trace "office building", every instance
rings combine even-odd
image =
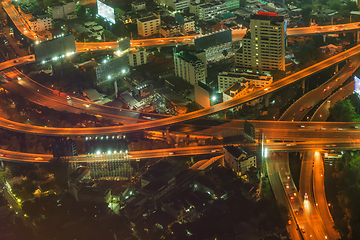
[[[189,52],[183,51],[181,51],[174,54],[175,75],[178,76],[187,81],[193,85],[198,85],[198,82],[202,82],[206,85],[206,60],[201,59],[201,54],[205,55],[202,53],[198,54],[194,54]]]
[[[137,22],[138,34],[142,36],[149,36],[159,33],[160,21],[160,16],[156,16],[152,15],[152,16],[145,17],[137,20]]]
[[[255,86],[256,87],[265,87],[273,82],[273,77],[265,75],[258,75],[241,72],[220,72],[218,76],[218,88],[219,92],[223,92],[232,85],[237,82],[243,86],[244,86],[249,83]]]
[[[242,47],[235,53],[235,65],[237,69],[247,69],[257,73],[266,71],[277,70],[285,71],[285,43],[286,23],[284,20],[284,16],[280,16],[275,13],[265,12],[258,12],[257,14],[253,15],[250,21],[250,32],[247,33],[242,40]]]
[[[207,2],[203,3],[199,3],[199,1],[194,2],[190,3],[190,13],[192,13],[196,15],[199,19],[200,20],[207,21],[212,20],[214,19],[216,15],[223,14],[227,13],[226,6],[226,4],[222,1]]]
[[[224,147],[225,157],[225,161],[239,176],[246,174],[246,173],[251,167],[255,167],[255,169],[257,165],[256,162],[256,155],[250,151],[246,151],[240,147],[230,146],[226,146]]]

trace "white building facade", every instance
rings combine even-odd
[[[199,81],[204,83],[205,85],[206,81],[206,65],[200,58],[195,55],[191,53],[187,53],[182,51],[178,53],[174,53],[174,55],[175,75],[178,76],[187,81],[193,85],[198,85]]]
[[[190,13],[192,13],[196,15],[200,20],[207,21],[214,19],[216,15],[221,14],[227,13],[228,12],[226,9],[226,5],[224,2],[220,1],[213,1],[215,2],[205,3],[198,3],[194,2],[190,3]]]
[[[218,88],[219,92],[224,92],[224,91],[235,83],[238,82],[243,86],[244,86],[249,83],[254,86],[257,87],[265,87],[269,85],[273,82],[273,77],[265,75],[256,75],[247,73],[239,72],[220,72],[218,76]]]
[[[129,65],[133,67],[138,66],[144,64],[148,63],[147,62],[146,50],[144,48],[143,50],[137,49],[132,49],[134,50],[130,50],[128,54],[129,58]]]

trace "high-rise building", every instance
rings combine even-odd
[[[247,33],[242,40],[242,47],[235,53],[235,65],[237,69],[249,69],[256,73],[273,70],[285,70],[285,45],[286,23],[283,16],[280,16],[275,13],[265,12],[259,12],[253,16],[250,21],[250,32]]]
[[[187,81],[193,85],[198,85],[199,81],[204,83],[205,85],[206,83],[206,61],[203,55],[205,55],[203,51],[202,53],[196,55],[192,53],[185,51],[180,51],[176,53],[174,53],[174,55],[175,75],[178,76]]]

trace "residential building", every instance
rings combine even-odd
[[[29,27],[32,31],[37,32],[46,31],[52,29],[52,18],[49,16],[51,15],[40,15],[27,19],[25,19]]]
[[[198,82],[202,82],[206,85],[206,61],[201,60],[198,56],[192,53],[183,51],[178,52],[174,54],[175,75],[178,76],[187,81],[193,85],[198,85]]]
[[[129,52],[128,57],[129,55],[129,65],[133,67],[148,63],[147,62],[147,60],[146,49],[131,49]]]
[[[146,2],[141,0],[137,0],[139,1],[135,1],[131,3],[132,9],[132,10],[136,12],[142,10],[146,10]]]
[[[195,21],[193,16],[187,16],[185,17],[181,15],[177,14],[175,14],[175,18],[176,22],[180,24],[181,31],[183,35],[187,35],[190,32],[194,32],[195,30]]]
[[[265,75],[259,75],[251,74],[243,72],[220,72],[218,76],[218,88],[219,92],[223,92],[232,85],[237,82],[239,82],[242,86],[248,83],[252,84],[256,87],[265,87],[273,82],[273,77]]]
[[[165,26],[161,26],[159,29],[160,34],[165,38],[170,37],[179,36],[177,35],[181,34],[181,28],[180,24],[176,23],[172,23]]]
[[[81,186],[79,190],[77,191],[77,195],[75,195],[75,199],[78,201],[82,201],[100,203],[109,203],[111,199],[111,190],[109,189],[96,187],[90,186]]]
[[[240,147],[230,146],[226,146],[224,147],[225,157],[225,162],[239,175],[244,175],[252,167],[257,167],[256,160],[256,155],[250,151],[246,151]]]
[[[156,16],[152,15],[152,16],[145,17],[137,20],[137,22],[138,34],[142,36],[148,36],[153,35],[159,32],[160,22],[160,16]]]
[[[240,8],[240,0],[224,0],[224,1],[226,5],[226,10],[232,10]]]
[[[227,12],[225,2],[221,1],[213,1],[215,2],[210,2],[200,3],[194,2],[190,3],[190,13],[192,13],[196,15],[200,20],[208,21],[214,19],[216,15],[221,14],[223,14]]]
[[[250,21],[250,32],[247,33],[242,40],[242,45],[239,50],[235,54],[235,65],[237,69],[247,69],[257,73],[266,71],[277,70],[285,71],[285,25],[284,16],[280,16],[275,13],[265,12],[258,12],[257,14],[253,15]]]
[[[75,2],[68,2],[70,3],[63,4],[59,6],[56,6],[48,7],[48,11],[51,16],[52,14],[52,18],[55,19],[66,19],[64,20],[70,19],[77,18],[77,15],[75,9]]]
[[[174,10],[175,11],[182,11],[188,8],[189,8],[190,0],[155,0],[161,5],[163,5],[168,7]]]

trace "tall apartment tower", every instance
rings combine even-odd
[[[250,21],[250,31],[244,36],[241,48],[235,53],[235,65],[237,69],[251,70],[255,73],[259,73],[272,70],[285,70],[285,47],[286,23],[283,16],[280,16],[275,13],[265,12],[258,12],[257,14],[253,15]]]

